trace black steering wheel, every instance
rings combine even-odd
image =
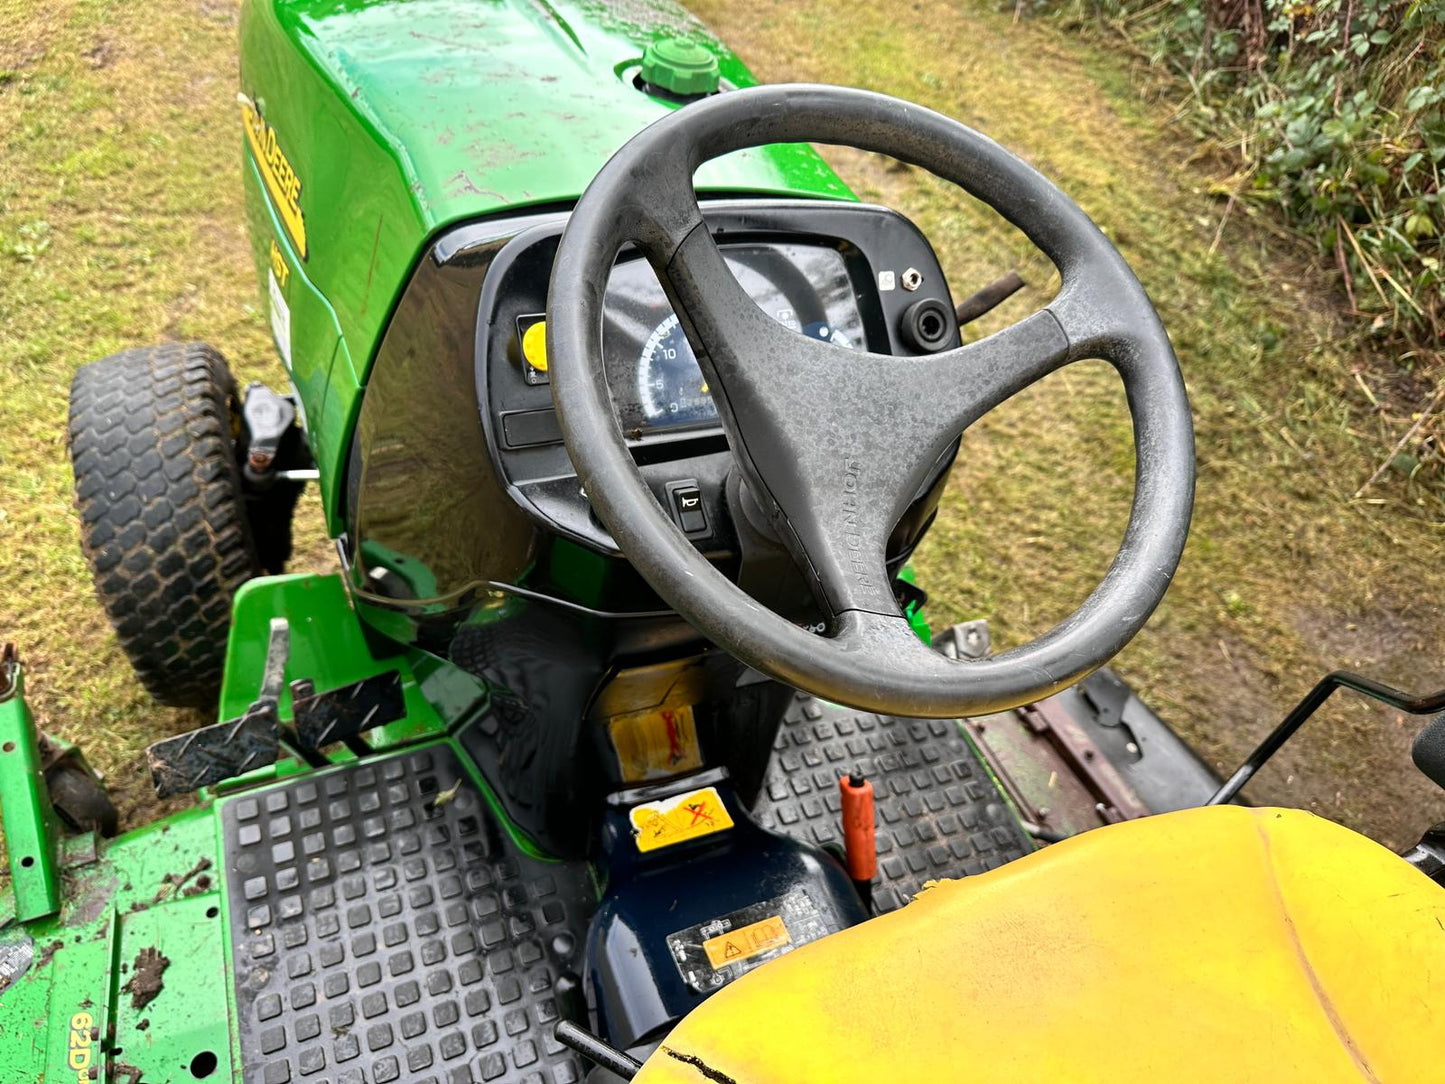
[[[1086,214],[1041,174],[988,138],[934,111],[877,93],[819,85],[774,85],[731,92],[685,106],[636,135],[600,171],[574,208],[554,262],[546,323],[551,385],[566,446],[589,499],[627,557],[665,601],[711,640],[746,663],[781,681],[851,707],[909,716],[951,717],[1000,711],[1052,694],[1100,667],[1140,630],[1170,583],[1187,535],[1193,495],[1193,429],[1182,375],[1161,322],[1129,266]],[[731,151],[773,143],[806,142],[846,145],[893,156],[957,184],[1016,225],[1060,270],[1063,287],[1049,307],[981,341],[921,358],[859,353],[805,337],[772,320],[738,285],[701,216],[692,180],[698,165]],[[950,660],[919,641],[896,606],[884,556],[890,532],[949,443],[987,411],[1067,362],[1106,359],[1121,374],[1131,412],[1136,452],[1136,492],[1122,545],[1102,581],[1078,610],[1044,636],[998,656],[972,661]],[[697,356],[743,478],[832,614],[831,636],[814,634],[765,609],[707,561],[665,513],[639,473],[614,414],[602,359],[604,292],[616,255],[634,244],[653,266]]]

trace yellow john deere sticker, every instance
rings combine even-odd
[[[275,129],[266,121],[252,100],[243,95],[238,95],[247,139],[272,202],[301,259],[308,259],[305,223],[299,200],[302,189],[302,182],[280,146]]]
[[[772,916],[730,932],[713,937],[703,942],[703,948],[710,963],[715,970],[730,964],[748,959],[770,950],[791,944],[791,937],[781,916]]]
[[[733,827],[733,823],[714,787],[706,787],[679,796],[636,806],[631,809],[630,817],[639,852],[647,852],[701,837]]]

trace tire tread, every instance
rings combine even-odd
[[[203,343],[173,343],[124,351],[78,369],[71,386],[69,434],[83,552],[92,571],[97,595],[138,678],[155,699],[172,706],[212,706],[221,682],[233,598],[240,585],[260,571],[245,515],[240,475],[233,451],[234,380],[222,355]]]

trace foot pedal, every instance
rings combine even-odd
[[[335,742],[353,743],[363,732],[405,717],[405,705],[400,672],[393,670],[318,694],[309,680],[292,682],[294,729],[283,729],[277,710],[289,652],[289,626],[285,618],[272,619],[262,686],[257,698],[240,718],[218,723],[154,743],[146,751],[154,787],[159,797],[188,793],[276,762],[284,739],[318,767],[327,762],[314,751]]]
[[[315,693],[310,681],[292,682],[294,722],[298,741],[306,748],[318,750],[329,744],[352,741],[366,731],[402,718],[405,714],[401,674],[393,670],[323,693]]]
[[[158,796],[167,797],[190,792],[276,762],[279,746],[279,722],[273,705],[255,705],[242,717],[202,728],[154,743],[146,751],[154,787]]]
[[[289,655],[289,623],[282,617],[270,621],[268,643],[261,688],[255,701],[239,719],[218,723],[151,744],[146,751],[154,788],[160,798],[187,793],[275,762],[279,748],[279,720],[276,708],[283,687],[285,666]]]

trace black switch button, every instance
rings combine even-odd
[[[667,484],[667,488],[673,516],[685,534],[689,535],[704,534],[708,531],[708,523],[700,489],[696,481],[690,479]]]
[[[513,412],[502,416],[504,442],[508,448],[522,448],[562,442],[562,434],[555,410],[548,408],[539,410]]]

